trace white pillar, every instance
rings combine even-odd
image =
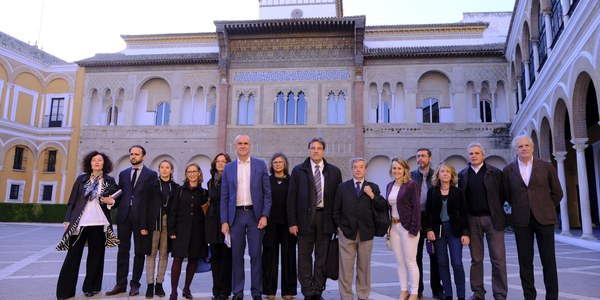
[[[533,56],[534,70],[536,77],[539,75],[539,68],[540,64],[539,59],[539,41],[537,40],[532,40],[532,43],[531,43],[533,50]],[[530,60],[531,62],[531,57]]]
[[[61,170],[62,175],[61,182],[60,198],[59,203],[65,203],[67,202],[65,198],[66,180],[66,175],[67,171],[63,169],[64,170]]]
[[[570,141],[576,151],[577,164],[578,180],[579,193],[580,199],[579,198],[580,205],[582,229],[582,234],[581,238],[584,239],[594,240],[596,239],[593,234],[589,198],[588,181],[585,154],[585,150],[587,147],[588,138],[575,138]]]
[[[102,108],[103,102],[103,96],[99,96],[98,99],[98,107],[97,124],[95,125],[100,126],[102,124],[101,119],[101,117],[103,112]]]
[[[34,203],[34,201],[35,189],[37,185],[36,183],[38,170],[36,169],[34,169],[32,174],[31,189],[30,194],[29,203]]]
[[[477,106],[476,104],[477,110],[476,115],[480,123],[483,122],[481,111],[481,107],[480,92],[477,92],[476,94],[476,98]]]
[[[492,96],[491,103],[491,111],[492,123],[496,123],[496,90],[492,91],[490,91],[491,93],[491,98]]]
[[[115,120],[115,114],[116,98],[114,97],[112,97],[111,114],[110,126],[114,126],[116,125]]]
[[[561,187],[563,191],[563,197],[560,202],[561,222],[561,235],[570,236],[572,235],[570,231],[570,225],[568,209],[567,196],[566,181],[565,174],[564,161],[566,157],[567,151],[559,151],[553,153],[555,159],[557,163],[557,171]]]
[[[208,95],[206,92],[204,95],[203,112],[202,116],[203,116],[202,124],[204,125],[208,125],[207,114],[207,107]]]
[[[377,119],[378,117],[377,123],[383,123],[383,113],[382,100],[382,96],[381,92],[378,92],[378,107],[377,112],[378,110],[378,114]]]
[[[563,16],[563,21],[565,24],[569,21],[569,17],[568,13],[570,9],[570,1],[568,0],[561,0],[562,10]]]
[[[395,93],[391,93],[392,110],[390,123],[396,123],[396,112],[395,97]]]
[[[528,90],[531,85],[531,80],[529,72],[529,69],[530,61],[524,61],[524,72],[523,72],[525,76],[525,85],[523,88],[526,90]]]
[[[196,92],[195,92],[191,94],[191,110],[192,114],[191,125],[195,125],[195,98]]]
[[[8,117],[8,108],[11,102],[11,96],[10,98],[11,92],[11,90],[14,89],[14,84],[8,83],[7,86],[5,98],[5,103],[3,115],[3,119],[7,119]]]
[[[551,11],[547,10],[544,10],[543,13],[545,26],[546,44],[547,45],[539,45],[541,46],[545,46],[547,49],[547,55],[549,55],[551,50],[551,46],[554,38],[552,34],[551,15]]]

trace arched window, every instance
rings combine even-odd
[[[253,94],[249,94],[247,98],[245,94],[240,94],[238,101],[238,125],[254,125],[254,109],[255,99]]]
[[[285,108],[286,104],[284,98],[284,93],[280,91],[277,95],[277,99],[275,105],[275,124],[280,125],[286,124],[285,123]]]
[[[423,123],[439,123],[439,102],[437,99],[433,98],[430,98],[423,100],[423,106],[422,111],[423,119]]]
[[[377,108],[377,112],[376,110],[377,116],[377,123],[390,123],[390,106],[388,102],[387,101],[383,101],[381,102],[382,110],[380,113],[380,108],[378,104]]]
[[[304,92],[300,91],[298,95],[297,108],[297,113],[296,124],[302,124],[302,125],[306,124],[306,103],[305,96]]]
[[[107,110],[106,117],[107,115],[106,121],[106,125],[111,125],[112,122],[112,125],[117,125],[118,117],[118,108],[116,105],[114,108],[114,119],[112,116],[112,106],[110,106]]]
[[[297,95],[291,91],[288,92],[287,95],[280,91],[277,93],[274,110],[274,120],[275,124],[279,125],[290,124],[288,125],[302,124],[306,124],[306,101],[304,92],[300,91]]]
[[[336,98],[334,91],[330,91],[327,100],[327,112],[328,124],[345,124],[345,104],[346,102],[344,93],[340,91]]]
[[[155,125],[168,125],[169,121],[170,110],[170,106],[169,103],[163,102],[157,106],[156,114]]]
[[[491,106],[490,102],[486,100],[482,100],[481,102],[480,100],[480,119],[483,123],[487,123],[492,122],[492,113]]]
[[[216,123],[216,104],[214,104],[210,107],[209,114],[209,121],[208,125],[215,125]]]

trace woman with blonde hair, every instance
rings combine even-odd
[[[462,247],[469,244],[469,229],[466,205],[463,193],[456,186],[458,181],[457,172],[451,164],[444,162],[439,164],[434,173],[432,182],[434,187],[429,188],[426,203],[426,218],[423,223],[429,241],[433,241],[435,250],[438,260],[440,275],[447,300],[452,298],[452,286],[449,265],[452,265],[458,300],[465,300],[465,274],[462,262]],[[447,257],[450,252],[450,259]]]
[[[201,169],[197,163],[190,163],[185,170],[186,178],[183,185],[177,188],[174,193],[168,219],[168,234],[172,242],[172,252],[173,260],[171,272],[171,291],[170,300],[177,300],[177,289],[183,261],[187,256],[188,262],[186,268],[186,275],[183,290],[183,296],[188,299],[193,299],[190,287],[196,268],[198,258],[204,258],[208,256],[208,247],[205,237],[205,216],[201,206],[208,202],[208,192],[201,187],[203,176]]]
[[[411,178],[409,165],[404,159],[394,158],[391,163],[390,174],[394,180],[387,185],[386,192],[386,198],[390,206],[392,222],[389,232],[389,238],[398,266],[397,270],[401,289],[400,299],[404,300],[407,299],[414,300],[418,299],[419,277],[419,271],[416,259],[421,226],[420,189],[416,183]]]

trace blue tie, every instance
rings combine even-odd
[[[359,196],[360,196],[361,188],[361,183],[362,182],[358,181],[356,183],[356,195]]]

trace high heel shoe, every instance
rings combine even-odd
[[[399,299],[402,300],[407,300],[409,296],[408,291],[401,291],[401,293]]]
[[[407,299],[410,300],[418,300],[419,298],[418,299],[418,294],[410,294],[409,298]]]

